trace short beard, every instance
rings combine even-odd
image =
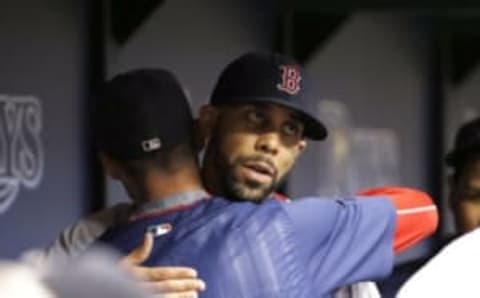
[[[247,160],[254,159],[249,157],[238,160],[231,166],[228,162],[228,155],[220,150],[221,147],[219,135],[219,131],[217,129],[216,132],[209,141],[207,149],[205,162],[211,163],[208,167],[213,168],[214,173],[210,172],[210,174],[217,176],[213,177],[216,182],[215,189],[208,189],[214,194],[220,194],[227,199],[235,201],[251,201],[260,203],[271,195],[272,192],[284,181],[284,177],[280,177],[280,179],[274,177],[271,183],[266,186],[254,181],[245,181],[241,182],[235,179],[233,172],[234,172],[235,167]]]
[[[221,176],[221,183],[227,198],[234,200],[241,201],[250,201],[261,202],[270,196],[270,195],[276,188],[279,185],[275,179],[268,185],[263,185],[255,181],[245,181],[241,182],[236,180],[232,174],[234,166],[229,166],[224,164],[224,168],[221,172],[225,174]]]

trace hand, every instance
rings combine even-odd
[[[197,272],[193,268],[185,267],[146,267],[141,265],[149,256],[153,248],[153,235],[150,233],[146,233],[142,245],[133,250],[131,253],[122,259],[121,264],[142,281],[146,288],[155,294],[159,294],[163,298],[194,298],[198,297],[198,292],[206,289],[205,283],[197,277]]]

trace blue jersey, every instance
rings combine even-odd
[[[364,280],[378,279],[390,273],[393,261],[393,237],[396,214],[393,205],[386,199],[371,199],[337,201],[307,198],[288,203],[282,203],[275,200],[267,200],[260,204],[248,202],[232,202],[219,197],[202,200],[187,209],[164,213],[159,215],[136,220],[124,225],[111,228],[99,240],[127,253],[139,246],[147,228],[161,224],[171,225],[171,231],[155,238],[154,249],[145,266],[190,266],[196,269],[208,287],[201,297],[222,298],[275,298],[279,297],[300,298],[329,297],[334,290],[341,286]]]

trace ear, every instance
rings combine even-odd
[[[213,131],[216,126],[218,120],[219,112],[218,107],[210,105],[203,105],[200,109],[197,132],[200,138],[205,142],[212,135]]]
[[[114,179],[120,179],[120,178],[122,174],[122,169],[118,162],[109,156],[103,153],[100,153],[100,159],[106,174]]]
[[[301,154],[307,147],[307,141],[306,139],[302,139],[299,143],[298,146],[299,154]]]

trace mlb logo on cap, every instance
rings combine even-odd
[[[144,152],[149,152],[160,149],[161,147],[161,142],[159,138],[154,138],[152,139],[143,141],[142,143],[142,147]]]

